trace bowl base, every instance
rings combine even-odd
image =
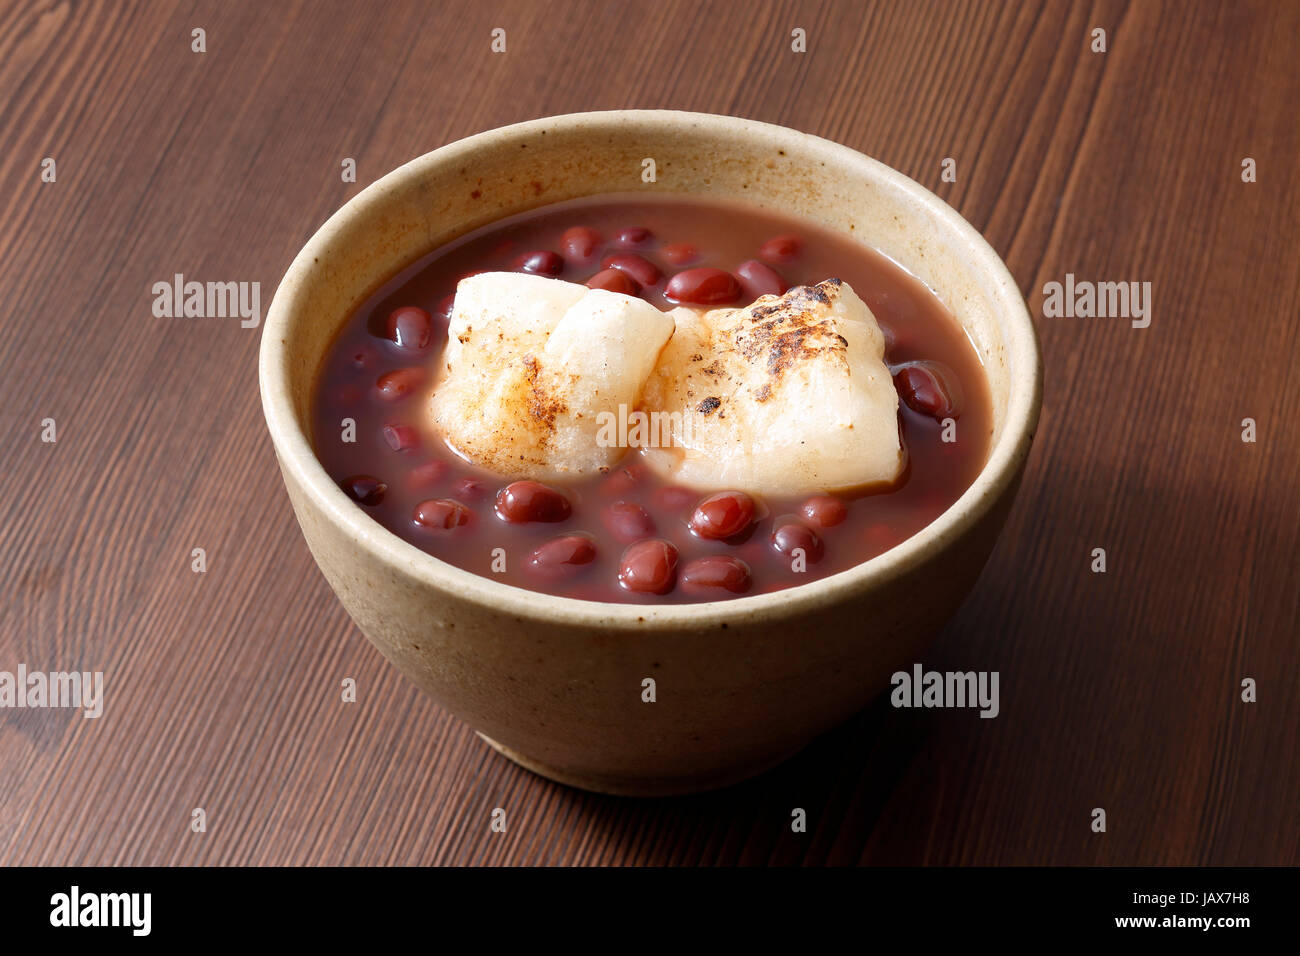
[[[642,779],[596,775],[577,774],[540,763],[515,751],[476,731],[477,735],[495,750],[516,764],[538,775],[567,786],[608,795],[630,797],[671,797],[724,788],[757,776],[788,760],[804,748],[800,746],[786,752],[775,758],[707,774],[661,779],[646,778]]]

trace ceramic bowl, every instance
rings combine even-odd
[[[293,509],[315,561],[358,627],[393,665],[512,760],[548,778],[591,790],[628,795],[665,795],[718,787],[747,778],[781,761],[850,716],[888,686],[891,673],[910,666],[972,588],[995,543],[1021,478],[1041,404],[1041,363],[1034,327],[1013,277],[979,233],[944,202],[902,174],[844,146],[786,128],[731,117],[670,111],[613,111],[556,116],[493,130],[444,146],[396,169],[357,195],[326,222],[292,261],[266,318],[259,360],[263,409]],[[521,590],[453,567],[397,538],[348,499],[316,459],[311,446],[309,400],[322,357],[348,315],[387,279],[430,250],[472,229],[531,208],[581,196],[633,190],[713,194],[812,219],[881,251],[929,285],[962,324],[987,370],[995,427],[987,462],[974,484],[937,520],[895,548],[847,571],[787,590],[712,603],[656,606],[591,602]],[[655,159],[656,182],[641,179],[645,158]],[[646,678],[654,680],[654,703],[642,699]]]

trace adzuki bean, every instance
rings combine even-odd
[[[631,276],[643,287],[656,285],[661,281],[663,276],[661,270],[646,258],[635,253],[619,253],[605,257],[601,264],[603,270],[616,269]]]
[[[375,506],[382,502],[387,490],[386,483],[370,475],[356,475],[344,479],[340,484],[345,493],[354,501],[362,505]]]
[[[629,591],[645,593],[665,594],[671,591],[675,584],[678,553],[674,545],[664,539],[650,539],[632,544],[624,552],[621,559],[618,579],[620,586]]]
[[[471,516],[470,508],[453,499],[443,498],[423,501],[416,508],[414,514],[414,522],[424,528],[438,530],[448,530],[468,523]]]
[[[672,266],[681,267],[689,265],[699,259],[699,250],[693,244],[682,242],[676,242],[665,245],[660,251],[661,257]]]
[[[557,277],[563,272],[565,264],[563,257],[552,251],[540,250],[527,253],[519,258],[517,268],[525,272],[551,277]]]
[[[387,338],[399,348],[408,351],[420,351],[428,346],[432,337],[432,319],[429,313],[422,308],[409,306],[395,309],[388,317],[386,328]]]
[[[784,264],[792,262],[798,257],[802,247],[802,242],[797,236],[789,235],[778,235],[764,242],[759,251],[760,257],[775,264]]]
[[[630,502],[619,500],[603,510],[603,523],[613,536],[626,544],[655,534],[655,522],[648,512],[641,506]]]
[[[665,290],[665,297],[673,302],[712,306],[723,306],[738,301],[742,293],[741,284],[734,275],[721,269],[702,267],[697,267],[677,273],[669,281]]]
[[[805,502],[800,510],[807,519],[823,528],[830,528],[843,522],[848,514],[848,507],[839,499],[831,496],[819,495],[810,498]]]
[[[688,523],[690,530],[699,537],[714,540],[721,540],[736,536],[747,529],[754,520],[755,502],[749,495],[742,492],[728,491],[710,495],[698,503]]]
[[[413,426],[402,424],[388,424],[383,427],[383,437],[391,449],[398,452],[405,451],[415,447],[418,443],[418,433]]]
[[[712,592],[721,589],[736,594],[744,593],[751,588],[752,578],[750,567],[741,559],[727,555],[716,555],[696,559],[686,563],[681,572],[681,584],[684,590],[696,594]]]
[[[765,295],[780,295],[786,291],[788,287],[779,273],[770,266],[756,260],[748,260],[737,267],[736,271],[748,296],[755,298]]]
[[[592,258],[602,241],[600,233],[590,227],[582,226],[577,226],[567,229],[563,234],[561,240],[561,247],[566,255],[575,260],[585,262]]]
[[[934,362],[921,361],[903,365],[894,374],[895,386],[901,399],[907,406],[920,414],[939,420],[960,417],[960,391],[951,383],[949,374]]]
[[[589,535],[576,533],[559,536],[549,540],[532,551],[528,560],[529,567],[536,571],[548,574],[569,571],[581,566],[589,564],[595,559],[597,552],[595,541]]]
[[[799,522],[792,516],[783,516],[774,521],[774,529],[771,536],[771,545],[777,552],[787,557],[796,557],[795,551],[800,550],[808,563],[815,563],[824,556],[824,548],[821,538],[812,530]]]
[[[429,488],[438,483],[446,474],[449,466],[446,462],[439,460],[433,460],[415,467],[408,473],[407,486],[413,490],[421,490]]]
[[[627,248],[639,247],[648,244],[653,237],[649,229],[642,227],[628,227],[619,231],[616,237],[616,243],[621,246]]]
[[[590,288],[609,291],[631,296],[638,296],[641,290],[639,285],[630,275],[620,270],[610,268],[597,273],[588,279],[585,284]]]
[[[512,523],[546,522],[551,523],[563,521],[571,515],[571,506],[567,498],[555,489],[535,481],[523,480],[511,483],[499,492],[496,498],[495,510],[502,519]]]
[[[483,499],[487,494],[489,488],[480,480],[468,476],[457,481],[453,487],[454,494],[457,498],[471,501]]]
[[[376,388],[379,396],[386,401],[395,402],[407,397],[419,388],[425,378],[425,373],[423,369],[418,367],[408,367],[393,370],[384,374],[377,379]]]

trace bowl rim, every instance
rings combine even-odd
[[[498,613],[562,624],[634,630],[720,626],[753,618],[789,617],[815,610],[904,575],[968,532],[994,505],[1016,479],[1033,437],[1041,406],[1042,360],[1036,330],[1022,295],[1009,270],[981,233],[943,200],[904,174],[845,145],[786,127],[733,116],[672,110],[611,110],[561,114],[495,128],[453,142],[411,160],[377,179],[333,213],[297,254],[280,282],[264,320],[259,355],[259,382],[264,415],[281,466],[329,520],[343,529],[365,557],[400,571],[434,589]],[[731,136],[752,135],[821,155],[843,167],[857,166],[867,180],[902,194],[943,225],[971,259],[973,270],[986,276],[994,300],[1008,303],[1002,343],[1013,371],[1008,377],[1007,409],[1000,433],[976,479],[945,512],[893,548],[836,574],[777,591],[711,602],[661,605],[594,601],[523,589],[458,568],[406,542],[363,511],[332,480],[314,454],[308,433],[299,426],[289,385],[288,341],[281,331],[312,277],[314,262],[346,223],[375,211],[396,183],[421,177],[431,166],[461,163],[478,150],[533,137],[547,131],[637,126],[649,132],[670,133],[683,122],[710,127]]]

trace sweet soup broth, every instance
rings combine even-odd
[[[322,363],[313,404],[314,448],[326,470],[365,512],[400,537],[451,565],[517,587],[587,600],[655,604],[719,600],[793,587],[846,570],[902,542],[944,512],[974,480],[984,464],[993,424],[988,389],[977,355],[954,318],[926,287],[887,258],[844,236],[787,215],[706,197],[609,195],[556,204],[491,224],[434,251],[380,288],[344,325]],[[674,486],[649,471],[634,448],[604,474],[547,484],[557,497],[467,463],[439,439],[429,420],[428,399],[438,374],[456,282],[467,275],[490,271],[527,271],[641,296],[663,311],[681,305],[744,307],[760,295],[836,277],[848,283],[870,308],[885,335],[885,358],[900,394],[899,423],[909,465],[890,489],[751,499]],[[698,533],[708,522],[739,522],[740,530],[721,541]]]

